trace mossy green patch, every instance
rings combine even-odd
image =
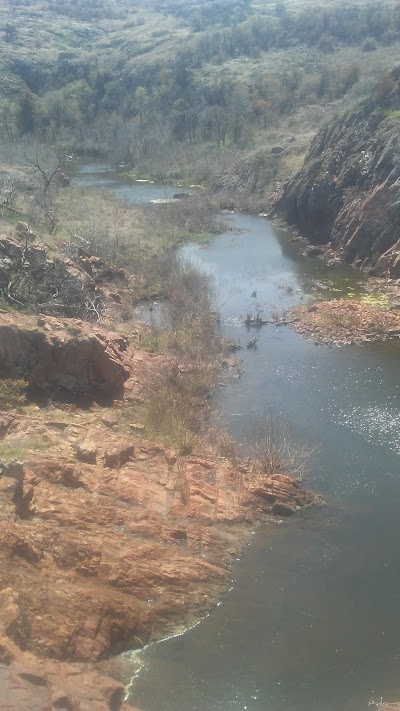
[[[42,437],[36,436],[32,436],[19,439],[2,441],[0,443],[0,461],[7,463],[11,461],[23,461],[30,450],[45,451],[49,448],[48,443],[44,441]]]
[[[26,381],[21,379],[8,379],[0,379],[0,409],[6,410],[19,411],[23,406],[27,404],[27,391],[28,385]]]
[[[199,231],[201,232],[193,232],[189,233],[187,239],[191,242],[202,245],[206,245],[210,243],[212,239],[212,235],[210,233],[203,231]]]
[[[385,111],[385,120],[391,121],[395,121],[396,122],[400,120],[400,110],[397,110],[389,109]]]
[[[380,293],[368,293],[361,295],[360,300],[361,302],[369,305],[374,307],[387,308],[390,303],[390,299],[386,294]]]

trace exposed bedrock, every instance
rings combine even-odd
[[[72,424],[4,413],[0,414],[0,432],[9,450],[14,444],[23,462],[0,463],[0,521],[2,532],[0,556],[0,676],[10,709],[121,709],[123,700],[122,685],[100,677],[97,664],[120,652],[143,645],[195,623],[214,603],[230,582],[230,564],[250,535],[251,527],[268,514],[289,515],[306,508],[323,506],[323,499],[305,490],[299,483],[283,475],[265,475],[250,468],[239,471],[225,461],[191,457],[178,457],[173,451],[136,437],[128,437],[100,424]],[[47,452],[27,450],[33,435],[47,444]],[[65,700],[57,706],[58,695]]]
[[[32,317],[19,315],[17,320],[12,314],[0,313],[0,376],[25,378],[30,385],[43,390],[52,391],[59,389],[78,394],[87,392],[102,391],[117,393],[131,374],[129,368],[124,361],[124,353],[128,347],[127,339],[119,335],[74,319],[61,320],[47,316]]]
[[[400,133],[399,129],[400,109],[400,66],[381,78],[371,97],[357,109],[335,119],[318,133],[311,146],[302,170],[288,182],[274,200],[274,211],[279,213],[313,243],[326,245],[327,256],[337,257],[380,276],[400,278]]]

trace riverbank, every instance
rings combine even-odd
[[[331,271],[324,270],[324,278],[313,281],[311,303],[297,305],[280,316],[275,316],[273,320],[279,325],[285,324],[289,325],[300,334],[317,342],[332,345],[344,345],[393,340],[400,338],[400,280],[387,277],[376,277],[353,268],[354,279],[347,288],[341,283],[338,289],[336,274],[338,267],[343,266],[341,260],[322,245],[313,245],[294,228],[291,228],[289,240],[301,256],[307,260],[319,261]],[[278,215],[274,215],[271,220],[278,231],[288,232],[288,224]],[[329,300],[323,298],[326,293],[330,293]],[[337,297],[339,291],[343,296]]]
[[[122,685],[98,681],[98,674],[107,670],[104,660],[123,651],[141,647],[192,626],[213,607],[230,582],[230,567],[257,525],[271,515],[280,517],[325,504],[322,498],[306,491],[299,483],[282,474],[271,475],[249,461],[233,464],[226,459],[194,452],[189,457],[146,439],[144,427],[132,421],[125,433],[130,402],[142,399],[148,389],[149,376],[166,364],[161,358],[132,349],[120,336],[74,321],[39,318],[35,324],[15,314],[2,314],[0,322],[0,364],[12,376],[16,362],[23,366],[27,379],[54,389],[56,383],[84,380],[86,372],[94,373],[90,384],[96,386],[98,377],[114,388],[124,379],[127,402],[120,398],[112,407],[38,406],[26,405],[20,413],[3,411],[0,416],[1,514],[4,542],[0,555],[1,618],[4,632],[19,648],[30,652],[26,660],[10,642],[4,641],[0,661],[5,671],[10,708],[18,708],[19,694],[31,695],[28,709],[43,709],[43,695],[36,693],[31,669],[42,669],[34,673],[47,693],[59,694],[64,681],[71,694],[94,703],[94,686],[114,690],[96,707],[122,709]],[[73,686],[71,664],[78,664],[77,681],[85,673],[85,683],[80,691]],[[61,684],[51,682],[49,677],[60,663]],[[22,677],[15,686],[7,684],[16,675]],[[47,363],[45,373],[39,369],[44,357]],[[54,660],[43,667],[38,658]],[[74,351],[73,364],[67,355]]]
[[[302,335],[312,339],[316,342],[339,346],[353,344],[359,344],[400,338],[400,315],[398,311],[391,311],[384,307],[347,299],[316,302],[311,305],[299,305],[284,316],[284,323],[289,325]]]
[[[13,628],[14,636],[23,647],[52,658],[80,662],[96,662],[125,650],[137,648],[191,626],[210,610],[229,583],[229,564],[239,556],[254,527],[268,515],[287,516],[301,509],[323,506],[322,498],[306,492],[299,483],[283,475],[268,475],[247,462],[234,467],[228,460],[197,456],[179,457],[176,452],[137,436],[119,434],[114,418],[119,412],[93,413],[88,418],[78,412],[60,413],[55,410],[44,419],[40,414],[28,416],[2,413],[2,451],[10,455],[14,445],[23,464],[3,463],[4,505],[3,513],[7,544],[2,548],[1,582],[11,584],[19,599],[19,614]],[[34,437],[43,439],[45,450],[35,442]]]
[[[112,220],[98,196],[87,194],[79,201],[77,188],[58,194],[59,234],[46,233],[22,221],[14,225],[3,218],[1,246],[8,284],[0,317],[1,513],[6,542],[0,554],[1,618],[6,637],[0,661],[11,708],[17,708],[20,698],[29,698],[29,711],[40,708],[63,690],[67,704],[73,697],[101,708],[123,709],[123,684],[98,680],[101,673],[120,674],[105,661],[125,650],[138,648],[192,626],[210,610],[230,584],[230,568],[259,522],[324,505],[323,500],[280,471],[272,473],[256,463],[222,457],[219,434],[213,441],[206,439],[211,415],[207,400],[225,358],[213,308],[210,279],[171,254],[171,244],[182,239],[182,229],[170,237],[156,230],[149,245],[127,239],[132,218],[140,216],[139,235],[146,235],[145,215],[124,207],[116,203]],[[168,297],[168,326],[141,324],[134,320],[134,304],[145,293]],[[98,207],[98,232],[82,215],[89,205]],[[55,264],[61,271],[57,299],[43,287],[54,282]],[[85,321],[65,313],[68,304],[88,310]],[[29,304],[21,303],[27,293],[21,282],[29,285]],[[122,231],[121,241],[112,235],[118,224]],[[81,687],[74,692],[73,674]],[[40,307],[41,314],[25,313]],[[82,303],[70,295],[81,294]],[[74,213],[68,213],[73,197]]]

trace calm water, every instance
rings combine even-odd
[[[154,200],[171,198],[176,193],[187,189],[165,185],[161,185],[148,182],[137,182],[129,181],[121,174],[112,169],[109,164],[84,164],[80,167],[75,163],[72,168],[79,171],[79,176],[76,182],[85,187],[94,187],[97,189],[107,189],[111,190],[117,194],[119,198],[138,204],[146,204]]]
[[[286,327],[265,327],[258,331],[257,349],[239,351],[246,373],[218,393],[216,403],[226,426],[241,440],[250,422],[265,410],[282,413],[298,437],[319,446],[305,484],[327,495],[329,507],[322,512],[305,514],[280,524],[273,523],[258,529],[241,560],[232,569],[232,588],[208,618],[184,635],[152,645],[132,658],[133,667],[139,659],[144,668],[132,683],[130,700],[147,711],[224,711],[244,709],[251,711],[364,711],[371,697],[400,698],[400,378],[400,351],[397,344],[339,348],[314,345]],[[189,245],[182,252],[216,277],[217,299],[226,334],[246,344],[253,335],[242,324],[246,313],[259,307],[267,315],[306,298],[312,290],[312,278],[329,279],[337,293],[360,288],[357,275],[345,268],[329,269],[317,260],[303,260],[286,237],[277,235],[264,219],[243,215],[234,216],[235,231],[220,235],[207,248]],[[106,186],[134,202],[147,202],[155,187],[146,185],[125,186],[112,174],[85,173],[85,183]]]

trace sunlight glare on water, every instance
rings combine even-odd
[[[338,413],[338,423],[345,426],[352,431],[360,435],[366,440],[388,448],[392,451],[400,454],[400,412],[396,409],[387,407],[387,408],[372,405],[365,407],[358,407],[348,410],[340,410]]]

